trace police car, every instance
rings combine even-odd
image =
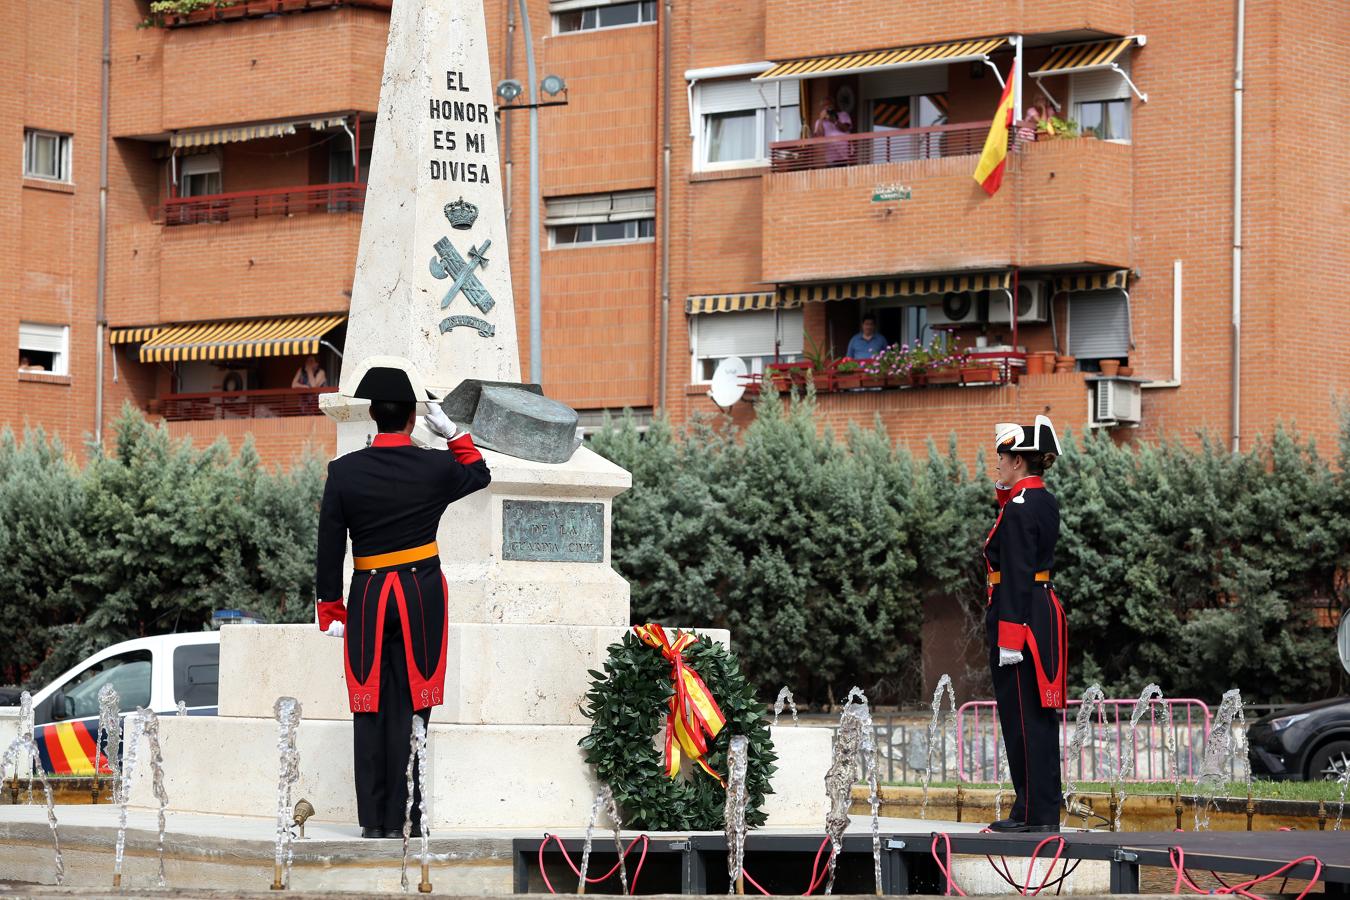
[[[217,711],[220,631],[206,631],[141,638],[115,644],[88,657],[33,695],[34,736],[45,772],[58,775],[93,775],[99,714],[98,694],[105,684],[117,689],[120,709],[124,715],[141,706],[166,716],[176,714],[181,701],[190,715],[215,715]],[[17,732],[18,707],[5,707],[0,715],[13,721],[0,730]]]

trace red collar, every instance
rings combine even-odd
[[[1040,476],[1027,476],[1017,482],[1011,487],[1010,494],[1015,494],[1021,490],[1030,489],[1043,489],[1045,486],[1043,480]]]
[[[398,433],[377,433],[369,446],[382,448],[387,447],[397,447],[412,446],[412,442],[409,435]]]

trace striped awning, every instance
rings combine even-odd
[[[693,295],[686,298],[686,314],[702,314],[762,310],[789,305],[778,303],[778,296],[775,291],[713,295]]]
[[[341,313],[301,317],[190,323],[164,327],[154,338],[143,344],[140,351],[140,362],[169,362],[207,360],[228,360],[280,356],[292,356],[316,353],[323,336],[343,322],[346,316]]]
[[[141,343],[150,340],[161,330],[163,326],[146,326],[144,327],[112,328],[109,332],[109,343],[114,344]]]
[[[1073,292],[1118,289],[1124,290],[1128,286],[1129,270],[1116,270],[1081,273],[1060,276],[1055,279],[1055,289],[1060,292]]]
[[[799,59],[780,62],[752,80],[759,82],[828,76],[844,72],[855,73],[887,70],[913,66],[981,59],[1008,43],[1007,37],[996,37],[940,44],[924,45]]]
[[[803,303],[859,299],[881,299],[995,289],[1008,289],[1011,275],[1006,271],[993,272],[934,275],[851,282],[780,286],[779,293],[783,306],[794,306]]]
[[[1134,36],[1101,41],[1060,46],[1054,49],[1041,67],[1030,73],[1031,77],[1038,78],[1067,73],[1079,72],[1110,67],[1135,41]]]

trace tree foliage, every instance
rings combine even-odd
[[[747,675],[767,697],[786,683],[805,701],[831,702],[858,683],[876,700],[919,700],[919,632],[925,606],[957,605],[974,648],[983,640],[984,580],[980,547],[996,512],[982,457],[973,472],[961,462],[954,440],[919,457],[897,447],[881,425],[851,429],[841,438],[817,431],[813,397],[761,400],[754,420],[740,432],[724,420],[698,420],[678,432],[660,418],[643,435],[630,417],[614,421],[592,439],[594,449],[633,472],[634,487],[614,503],[613,560],[633,586],[633,620],[730,628]],[[1235,685],[1251,700],[1293,701],[1329,695],[1344,683],[1329,625],[1344,606],[1350,547],[1350,430],[1347,417],[1336,466],[1286,430],[1239,455],[1211,443],[1118,444],[1103,433],[1064,437],[1065,455],[1046,477],[1063,513],[1055,579],[1070,616],[1071,685],[1100,682],[1112,696],[1132,696],[1153,680],[1170,695],[1214,698]]]
[[[0,680],[42,682],[92,651],[119,640],[149,634],[202,629],[216,608],[246,608],[273,622],[306,621],[312,616],[313,553],[323,472],[317,460],[307,459],[287,472],[264,470],[250,442],[233,455],[224,439],[203,450],[170,438],[166,430],[149,425],[138,413],[127,408],[115,424],[115,442],[107,453],[94,452],[83,468],[40,431],[28,431],[20,443],[7,431],[0,440],[0,590],[8,601],[0,621]]]

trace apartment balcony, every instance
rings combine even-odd
[[[237,391],[220,391],[166,394],[150,402],[150,413],[157,413],[170,422],[284,418],[321,415],[318,395],[335,391],[333,387],[319,388],[285,388]]]
[[[235,0],[222,2],[186,13],[166,13],[155,23],[162,27],[169,28],[228,22],[246,19],[269,17],[346,6],[375,9],[387,12],[391,9],[392,0]]]
[[[864,4],[822,3],[817,0],[766,0],[765,55],[770,60],[810,57],[868,49],[906,46],[990,35],[1013,34],[1037,35],[1070,34],[1084,36],[1095,34],[1125,35],[1134,32],[1134,0],[1027,0],[1023,3],[1008,3],[1001,0],[970,0],[957,4],[909,3]]]
[[[274,216],[359,212],[363,210],[366,185],[362,183],[344,183],[228,193],[169,199],[156,213],[155,222],[169,226],[175,226],[235,221]]]
[[[772,168],[764,184],[762,274],[765,281],[782,283],[849,280],[866,277],[986,269],[1088,265],[1128,267],[1131,261],[1131,146],[1092,139],[1056,140],[1026,144],[1010,154],[1002,189],[990,198],[972,177],[989,123],[983,122],[776,143],[771,148]]]
[[[362,217],[355,213],[293,210],[285,214],[273,206],[271,214],[253,216],[248,205],[236,200],[231,207],[189,206],[172,213],[186,221],[196,214],[205,217],[200,223],[159,229],[158,311],[151,321],[177,322],[275,315],[348,307]]]
[[[220,125],[304,118],[317,110],[375,111],[388,31],[388,2],[300,4],[281,0],[251,1],[187,14],[218,17],[219,24],[206,27],[174,27],[164,31],[160,82],[132,96],[121,94],[119,101],[129,106],[158,103],[160,133]],[[305,14],[248,16],[268,6],[306,8]],[[128,112],[128,119],[145,119]],[[238,13],[236,21],[224,18]]]

